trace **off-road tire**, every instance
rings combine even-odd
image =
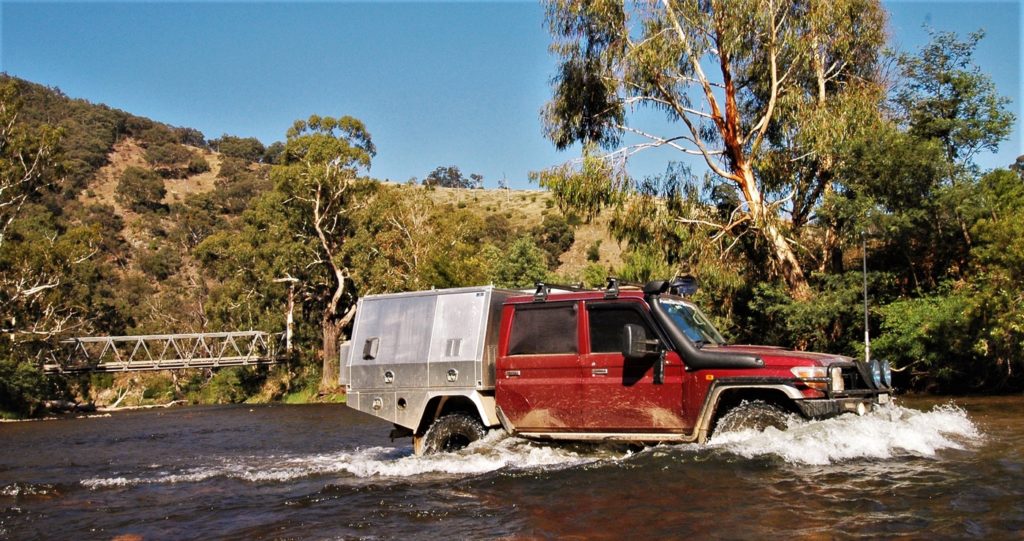
[[[471,443],[480,439],[486,434],[486,429],[478,419],[466,413],[450,413],[435,420],[424,434],[424,454],[431,454],[455,451],[466,447]]]
[[[717,420],[714,430],[714,434],[744,430],[754,430],[760,432],[769,427],[785,430],[788,425],[787,421],[789,416],[786,411],[777,406],[761,400],[745,401],[730,409]]]

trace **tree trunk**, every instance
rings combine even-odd
[[[811,292],[805,276],[793,251],[784,236],[773,223],[767,221],[764,225],[765,236],[771,245],[776,262],[789,288],[790,294],[797,300],[808,300],[811,296]]]
[[[755,224],[762,229],[765,238],[769,243],[776,264],[787,284],[790,294],[797,300],[808,300],[811,296],[811,290],[797,258],[785,237],[775,224],[775,217],[770,216],[771,210],[768,204],[764,200],[755,182],[754,176],[749,164],[740,162],[734,171],[739,180],[738,184],[742,191]]]
[[[338,387],[340,370],[339,347],[339,342],[342,329],[345,323],[344,318],[336,318],[326,313],[322,321],[323,342],[322,347],[323,360],[322,369],[321,391],[329,391]]]

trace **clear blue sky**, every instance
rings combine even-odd
[[[57,88],[69,95],[108,105],[170,124],[198,128],[210,139],[224,133],[257,137],[266,143],[282,139],[292,121],[312,114],[357,116],[368,125],[378,150],[371,174],[396,181],[424,176],[438,165],[456,164],[465,173],[482,173],[491,188],[505,175],[513,188],[530,188],[526,174],[576,157],[575,151],[557,152],[542,134],[539,111],[550,94],[548,83],[556,62],[548,53],[542,6],[534,2],[288,3],[209,2],[183,3],[0,2],[0,71]],[[983,27],[988,33],[975,58],[993,78],[1001,94],[1011,97],[1019,121],[1012,137],[997,154],[977,158],[982,167],[1006,166],[1021,154],[1021,2],[888,2],[892,46],[912,52],[928,41],[922,25],[964,34]],[[630,165],[633,175],[661,173],[672,156],[662,152],[635,159]]]

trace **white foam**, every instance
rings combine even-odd
[[[146,484],[195,483],[214,478],[225,478],[253,482],[280,482],[320,475],[336,475],[359,479],[377,479],[410,478],[424,480],[482,474],[499,470],[512,471],[550,470],[617,462],[629,459],[643,460],[646,453],[637,454],[600,448],[554,446],[508,437],[497,431],[459,452],[414,457],[411,447],[371,447],[308,455],[258,455],[210,458],[205,465],[171,468],[152,465],[144,472],[83,480],[82,484],[91,489]],[[952,406],[940,406],[926,412],[890,405],[863,416],[847,415],[824,421],[804,421],[794,417],[785,432],[770,428],[764,432],[740,431],[716,435],[707,445],[660,446],[651,450],[658,457],[664,452],[704,453],[710,450],[722,450],[747,458],[777,455],[788,463],[823,465],[863,458],[884,459],[906,456],[933,456],[941,449],[960,449],[981,438],[980,432],[962,409]]]
[[[13,497],[25,496],[48,495],[57,492],[53,485],[45,484],[16,483],[0,487],[0,496]]]
[[[846,415],[823,421],[808,421],[792,418],[786,431],[770,428],[762,432],[745,430],[720,434],[711,439],[708,446],[723,449],[746,458],[775,455],[790,463],[817,465],[824,465],[862,458],[885,459],[906,456],[932,457],[942,449],[963,449],[965,445],[980,440],[982,435],[963,409],[950,405],[938,406],[926,412],[906,408],[892,404],[862,416]]]
[[[160,483],[185,483],[198,482],[217,477],[237,479],[251,482],[284,481],[317,475],[347,474],[360,478],[386,478],[456,476],[481,474],[501,469],[522,469],[571,467],[617,456],[611,455],[582,455],[564,448],[547,446],[493,433],[460,452],[425,456],[414,456],[410,447],[398,448],[375,447],[315,455],[255,456],[225,458],[212,465],[197,467],[178,472],[165,471],[136,476],[122,476],[86,479],[81,483],[88,488],[98,488]]]

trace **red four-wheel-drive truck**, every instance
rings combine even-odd
[[[359,301],[351,340],[341,347],[341,384],[347,388],[348,406],[394,423],[393,437],[412,437],[416,454],[460,449],[498,427],[510,434],[536,440],[647,443],[672,442],[704,442],[715,429],[783,427],[789,413],[816,419],[849,413],[862,414],[890,400],[891,375],[887,363],[855,360],[844,356],[794,351],[768,346],[727,344],[709,320],[685,295],[695,289],[693,280],[654,281],[638,288],[620,287],[613,279],[606,290],[569,290],[539,285],[533,294],[487,286],[367,296]]]

